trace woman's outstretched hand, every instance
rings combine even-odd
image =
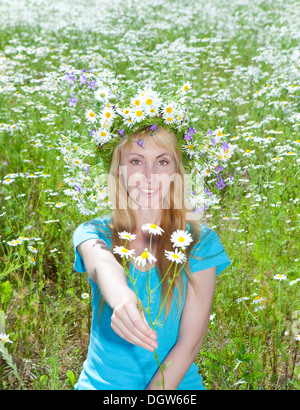
[[[144,348],[152,352],[158,347],[156,332],[152,330],[147,322],[143,311],[139,311],[136,295],[133,293],[126,297],[124,301],[121,302],[114,307],[111,319],[111,326],[115,333],[127,341],[136,345]],[[139,306],[142,306],[141,302],[139,300]]]

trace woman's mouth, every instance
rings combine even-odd
[[[138,188],[141,194],[146,197],[152,197],[159,191],[158,189],[152,190]]]

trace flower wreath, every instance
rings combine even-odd
[[[68,131],[60,135],[58,148],[63,156],[67,170],[63,180],[70,187],[63,191],[76,202],[80,213],[88,215],[111,209],[111,203],[108,196],[107,177],[113,152],[117,143],[122,144],[125,134],[129,141],[133,132],[149,127],[153,133],[157,132],[160,126],[167,128],[175,133],[179,146],[183,153],[183,165],[189,177],[189,199],[191,207],[198,213],[219,202],[219,196],[199,182],[205,180],[208,187],[214,183],[219,192],[226,184],[222,177],[221,172],[226,166],[234,151],[235,146],[227,142],[221,128],[204,133],[203,126],[198,118],[191,118],[188,108],[192,106],[191,83],[187,82],[175,90],[171,88],[155,91],[153,85],[140,85],[130,80],[122,80],[122,75],[117,76],[107,68],[100,73],[70,68],[65,74],[63,87],[71,88],[71,95],[68,101],[73,121],[83,122],[86,127],[86,135],[80,135],[78,131]],[[80,115],[78,118],[78,101],[80,106]],[[143,139],[137,142],[142,146]]]

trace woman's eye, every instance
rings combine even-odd
[[[140,162],[140,160],[133,160],[130,162],[134,165],[137,165],[133,163],[136,162]],[[161,162],[159,163],[164,162],[165,164],[163,165],[167,165],[169,163],[165,160],[162,160],[158,162]]]

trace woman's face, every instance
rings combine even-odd
[[[174,157],[172,153],[166,149],[157,146],[151,137],[143,139],[142,146],[135,142],[132,148],[126,147],[122,147],[121,154],[119,172],[123,175],[125,188],[136,206],[135,208],[143,208],[162,209],[163,198],[169,193],[170,183],[176,172],[176,166]]]

